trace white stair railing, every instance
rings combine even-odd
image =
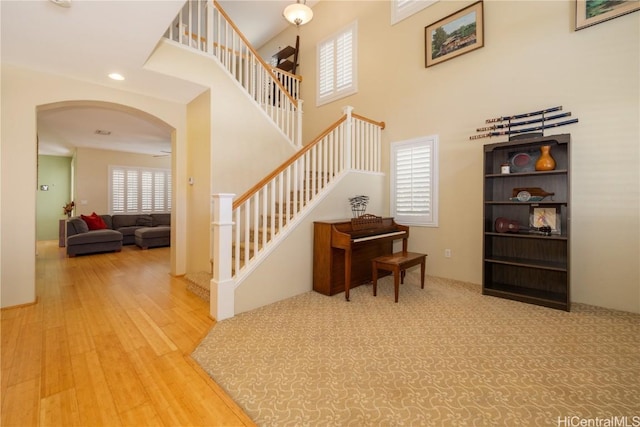
[[[301,102],[298,98],[299,94],[299,78],[297,83],[290,76],[285,77],[282,73],[274,73],[273,68],[263,60],[216,1],[208,0],[188,0],[165,33],[165,38],[213,56],[246,91],[251,98],[259,105],[291,142],[297,147],[301,147],[301,125],[302,121]],[[288,87],[296,90],[289,91]]]
[[[268,253],[278,237],[286,232],[312,203],[342,174],[349,170],[381,172],[381,132],[384,128],[384,123],[374,121],[352,113],[352,107],[345,107],[345,114],[317,138],[298,152],[268,176],[234,202],[230,212],[214,212],[214,218],[232,218],[232,235],[230,239],[213,243],[213,260],[232,260],[231,268],[233,280],[236,287]],[[227,298],[222,307],[233,307],[233,297],[228,291],[211,297],[216,299],[215,307],[220,307],[223,299]],[[228,282],[224,277],[218,278],[215,270],[211,285]],[[224,311],[213,311],[214,305],[212,301],[212,316],[218,320],[222,320],[218,315],[224,315]],[[213,239],[223,239],[228,233],[214,233]],[[225,203],[214,204],[214,209],[225,209]]]
[[[282,84],[285,89],[294,99],[299,100],[300,87],[302,79],[302,77],[277,68],[272,68],[273,73]]]

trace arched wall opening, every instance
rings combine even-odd
[[[172,212],[172,227],[170,273],[175,276],[184,275],[186,266],[186,206],[187,184],[186,139],[187,105],[115,89],[99,85],[3,64],[2,69],[3,107],[0,112],[2,120],[2,132],[0,180],[2,199],[0,206],[0,304],[3,308],[35,303],[37,299],[35,281],[35,264],[37,172],[37,120],[39,111],[83,103],[113,107],[139,114],[171,128]]]

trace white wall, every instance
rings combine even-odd
[[[186,137],[186,106],[154,98],[112,89],[107,87],[2,64],[1,133],[1,188],[0,223],[1,283],[0,306],[7,307],[35,302],[35,246],[37,158],[36,141],[36,112],[38,106],[56,102],[82,100],[112,102],[145,111],[163,121],[173,128],[173,157],[172,162],[174,199],[176,203],[172,215],[176,228],[184,230],[186,226],[186,174],[185,167],[176,161],[176,157],[183,157]],[[186,232],[182,230],[172,242],[171,274],[184,274],[186,250],[184,239]]]
[[[577,32],[573,30],[574,1],[488,1],[484,2],[485,47],[429,68],[424,68],[424,27],[472,3],[468,1],[440,1],[391,27],[389,2],[321,1],[314,8],[314,20],[300,28],[302,89],[305,108],[304,141],[308,141],[336,117],[344,105],[354,105],[355,112],[387,123],[383,136],[383,167],[388,171],[388,143],[437,133],[440,139],[440,224],[438,228],[412,227],[409,249],[429,253],[430,274],[480,284],[482,280],[482,144],[505,141],[501,138],[469,141],[487,118],[524,112],[560,105],[578,119],[580,123],[546,131],[545,135],[572,133],[572,173],[571,301],[640,313],[640,65],[640,12],[633,13]],[[358,18],[359,93],[321,107],[315,107],[316,56],[315,43]],[[270,57],[280,46],[290,44],[298,31],[293,26],[260,48],[263,56]],[[452,249],[453,258],[444,258],[444,248]]]

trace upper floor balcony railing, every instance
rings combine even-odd
[[[165,34],[168,39],[204,53],[214,56],[238,83],[245,89],[248,94],[265,112],[292,143],[301,148],[301,107],[302,101],[298,99],[300,78],[276,69],[264,61],[216,1],[208,0],[188,0],[174,20]]]

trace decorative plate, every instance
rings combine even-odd
[[[536,158],[529,155],[534,153],[521,152],[517,152],[512,154],[509,159],[509,163],[511,172],[529,172],[535,170],[535,164]]]

